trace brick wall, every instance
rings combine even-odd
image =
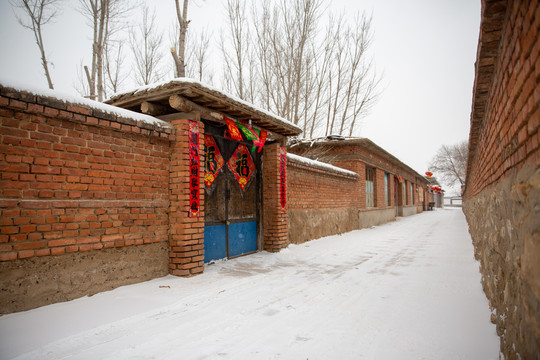
[[[287,168],[288,172],[288,177],[287,181],[288,189],[288,210],[303,209],[328,209],[337,208],[358,207],[361,197],[359,177],[354,175],[341,173],[322,168],[318,168],[300,161],[289,159]]]
[[[0,91],[0,213],[0,267],[2,271],[2,305],[15,306],[18,310],[34,306],[12,297],[8,300],[12,305],[4,304],[7,289],[18,285],[28,273],[17,272],[22,278],[10,277],[15,268],[31,267],[38,273],[47,274],[47,258],[58,256],[81,259],[80,253],[134,246],[142,248],[130,252],[135,257],[141,256],[145,245],[158,244],[147,248],[151,252],[166,248],[168,237],[169,142],[174,130],[165,124],[157,125],[107,111],[107,106],[95,107],[71,103],[54,98],[17,90],[1,86]],[[167,272],[160,261],[156,260],[153,266],[149,266],[146,273],[128,276],[131,282]],[[40,263],[34,258],[44,258],[42,270],[28,265]],[[137,269],[140,264],[126,262],[126,268]],[[89,273],[95,268],[88,262]],[[63,295],[57,299],[65,300]]]
[[[367,139],[360,139],[349,141],[341,141],[326,143],[310,148],[301,145],[291,148],[292,152],[305,156],[314,156],[322,161],[330,163],[342,168],[356,172],[359,176],[359,187],[360,197],[358,201],[360,209],[366,209],[365,189],[365,165],[375,168],[376,172],[375,186],[376,196],[375,202],[377,209],[386,209],[394,207],[394,188],[393,183],[394,175],[401,175],[408,183],[410,182],[422,188],[427,184],[426,180],[418,174],[412,169],[402,163],[394,157]],[[405,207],[416,208],[412,211],[423,211],[423,205],[418,200],[418,194],[415,193],[415,203],[411,204],[410,197],[410,189],[408,184],[402,193],[403,200],[401,204]],[[386,206],[385,202],[384,183],[384,173],[389,173],[390,193],[389,191],[390,205]],[[405,193],[409,194],[408,198],[405,197]]]
[[[170,172],[170,254],[169,270],[173,275],[186,276],[196,275],[203,272],[204,267],[204,166],[201,166],[200,177],[200,187],[199,191],[201,207],[199,217],[187,217],[190,204],[189,181],[189,121],[188,117],[172,121],[175,130],[176,136],[172,146],[172,154]],[[199,122],[199,143],[200,165],[204,160],[204,125]],[[192,121],[199,121],[195,117]]]
[[[358,175],[308,163],[304,159],[289,158],[287,168],[288,176],[287,180],[288,192],[289,239],[291,243],[300,243],[325,236],[347,232],[358,228],[358,206],[362,193],[365,204],[365,195],[360,190],[360,184]]]
[[[483,286],[493,311],[492,321],[496,323],[501,340],[501,350],[506,359],[535,359],[540,352],[540,246],[539,240],[540,218],[537,211],[540,206],[540,154],[539,150],[540,100],[540,57],[540,10],[538,1],[484,1],[482,3],[482,18],[478,48],[472,110],[468,168],[463,208],[467,218],[475,249],[475,256],[480,260]]]
[[[263,216],[264,250],[274,252],[281,250],[289,245],[289,240],[288,231],[289,221],[287,212],[282,211],[280,199],[280,144],[274,143],[264,147],[264,152],[262,160],[263,184]],[[287,180],[290,175],[287,168]],[[291,188],[287,188],[287,194]],[[286,209],[291,205],[287,204]]]

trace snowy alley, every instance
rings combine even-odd
[[[499,342],[494,325],[490,323],[490,310],[480,283],[480,277],[464,215],[460,209],[438,209],[397,220],[388,224],[290,246],[278,254],[263,252],[206,266],[204,274],[192,278],[166,277],[67,302],[0,317],[0,359],[317,359],[498,359]]]

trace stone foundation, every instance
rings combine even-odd
[[[466,215],[475,250],[475,256],[480,262],[480,268],[482,275],[482,284],[494,314],[491,319],[497,324],[497,331],[501,339],[501,350],[507,359],[538,359],[540,352],[540,281],[538,275],[540,271],[540,167],[529,165],[509,176],[495,186],[464,202],[463,209]]]
[[[118,248],[104,249],[98,251],[78,252],[56,256],[35,257],[0,263],[0,314],[4,314],[26,310],[53,303],[71,300],[80,297],[94,294],[121,286],[140,282],[167,275],[168,271],[168,242]]]

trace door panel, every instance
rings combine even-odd
[[[257,250],[256,233],[256,221],[250,221],[252,222],[231,223],[229,226],[229,257],[239,256],[244,254],[254,252]]]
[[[216,260],[222,259],[227,257],[226,225],[216,225],[212,226],[206,226],[204,229],[204,235],[205,251],[204,262],[206,263],[211,261]]]
[[[240,187],[236,182],[236,180],[232,174],[229,178],[230,193],[229,210],[229,220],[246,219],[256,219],[256,182],[253,178],[243,192]]]

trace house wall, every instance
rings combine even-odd
[[[76,105],[53,98],[35,95],[0,86],[0,170],[1,174],[0,199],[0,312],[4,313],[23,310],[53,302],[62,301],[167,274],[168,232],[169,142],[173,132],[172,128],[165,126],[160,127],[87,106]]]
[[[288,235],[291,243],[300,243],[325,236],[347,232],[359,228],[358,215],[358,203],[361,198],[360,183],[357,176],[333,171],[324,168],[320,168],[289,158],[287,167],[288,207],[288,218],[289,222]]]
[[[539,132],[540,116],[539,97],[540,9],[538,1],[483,1],[481,29],[478,48],[471,128],[467,177],[463,205],[482,275],[482,284],[493,311],[492,321],[496,323],[501,342],[501,350],[506,359],[537,359],[540,352],[540,241],[540,217],[537,212],[540,207],[540,171]]]

